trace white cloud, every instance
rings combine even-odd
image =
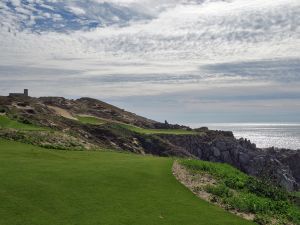
[[[82,15],[86,13],[84,9],[77,7],[76,7],[73,6],[69,7],[70,11],[77,15]]]
[[[15,6],[17,7],[20,6],[21,3],[20,0],[11,0],[11,3]]]
[[[182,100],[187,102],[184,108],[195,112],[209,99],[190,101],[192,93],[204,94],[216,92],[216,89],[223,89],[218,95],[240,96],[245,88],[264,95],[263,90],[277,90],[283,95],[288,93],[290,97],[299,95],[297,88],[300,82],[299,78],[300,40],[300,2],[296,0],[253,0],[211,1],[167,0],[163,1],[153,0],[121,0],[105,1],[120,6],[125,6],[137,13],[145,13],[152,16],[149,20],[129,20],[128,24],[120,26],[117,15],[108,16],[117,23],[96,29],[62,33],[43,31],[39,35],[27,29],[19,32],[17,28],[23,15],[31,15],[30,24],[38,26],[35,22],[42,14],[32,15],[34,10],[33,4],[38,2],[32,0],[30,5],[22,8],[18,5],[19,14],[12,14],[6,9],[0,13],[1,24],[0,37],[0,81],[8,85],[20,81],[19,88],[25,83],[34,89],[37,95],[48,95],[54,92],[68,96],[76,96],[79,90],[81,95],[110,98],[127,97],[175,95],[189,92],[191,95],[183,95]],[[88,6],[89,2],[73,1],[61,6],[78,15],[88,15],[95,11]],[[230,104],[219,99],[215,101],[224,107],[234,104],[238,107],[249,108],[253,107],[262,108],[260,104],[254,105],[247,100],[241,100],[237,98]],[[57,21],[66,20],[58,12],[48,13],[48,18]],[[288,100],[290,109],[292,102],[297,106],[300,102],[296,97]],[[213,103],[207,104],[207,110],[215,110]],[[280,100],[275,101],[271,106],[278,107]],[[52,10],[56,7],[39,2]],[[66,1],[56,0],[54,4],[62,4]],[[19,73],[13,70],[14,67],[20,69]],[[99,15],[96,19],[103,19],[103,15]],[[104,2],[92,0],[95,4]],[[236,90],[235,92],[226,91],[227,89]]]
[[[207,1],[201,5],[182,4],[166,9],[158,18],[146,23],[135,23],[125,27],[106,27],[91,31],[77,32],[67,35],[63,34],[47,33],[40,35],[35,35],[20,33],[18,38],[14,38],[14,43],[17,47],[17,51],[22,52],[22,47],[32,42],[32,54],[42,51],[48,57],[58,50],[57,54],[66,55],[75,53],[82,56],[102,59],[104,54],[111,57],[137,59],[172,61],[176,60],[183,64],[201,63],[212,62],[243,60],[258,60],[266,58],[283,57],[298,57],[300,45],[300,2],[293,0],[266,1],[256,0],[252,1],[236,0],[231,2],[217,1]],[[60,15],[46,13],[44,16],[57,19]],[[158,5],[158,1],[143,1],[147,4]],[[175,5],[180,1],[166,1],[166,3]],[[122,1],[122,3],[135,3],[138,1]],[[81,14],[85,9],[75,7]],[[9,45],[10,40],[3,40],[5,45]],[[67,44],[69,42],[78,44]]]

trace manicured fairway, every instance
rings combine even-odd
[[[136,126],[119,122],[117,121],[112,121],[99,118],[95,117],[88,116],[84,116],[80,115],[82,116],[77,116],[77,119],[82,123],[88,124],[99,125],[106,123],[114,124],[115,125],[134,132],[144,134],[167,134],[182,135],[201,134],[201,133],[194,131],[190,130],[178,129],[149,129],[143,128]]]
[[[190,130],[178,129],[147,129],[131,125],[127,124],[119,124],[124,128],[130,130],[134,132],[145,134],[165,134],[182,135],[190,135],[192,134],[197,135],[201,134],[201,133],[194,131]]]
[[[121,153],[108,152],[66,151],[48,150],[28,145],[6,141],[0,139],[0,225],[7,225],[126,225],[215,225],[253,224],[226,212],[221,209],[199,199],[183,186],[175,180],[171,172],[172,160],[167,158],[161,158]]]

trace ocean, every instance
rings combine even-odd
[[[209,128],[209,129],[218,130],[232,131],[235,137],[238,138],[242,137],[251,140],[251,142],[256,144],[259,148],[273,147],[295,149],[300,149],[300,124],[292,124],[288,123],[284,124],[262,123],[212,123],[208,124],[203,124],[196,126],[194,123],[192,127],[197,127],[205,126]]]

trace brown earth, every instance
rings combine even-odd
[[[53,109],[57,115],[59,115],[66,118],[74,120],[79,120],[73,116],[72,115],[71,113],[64,109],[54,106],[49,106],[48,104],[48,108]]]

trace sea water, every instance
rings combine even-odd
[[[283,124],[259,123],[213,123],[209,124],[199,124],[197,127],[204,126],[208,127],[209,129],[218,130],[232,131],[236,138],[242,138],[240,137],[246,138],[250,140],[257,145],[257,147],[263,148],[272,147],[295,149],[300,149],[300,124],[291,124],[287,123]],[[193,127],[196,127],[194,124]]]

